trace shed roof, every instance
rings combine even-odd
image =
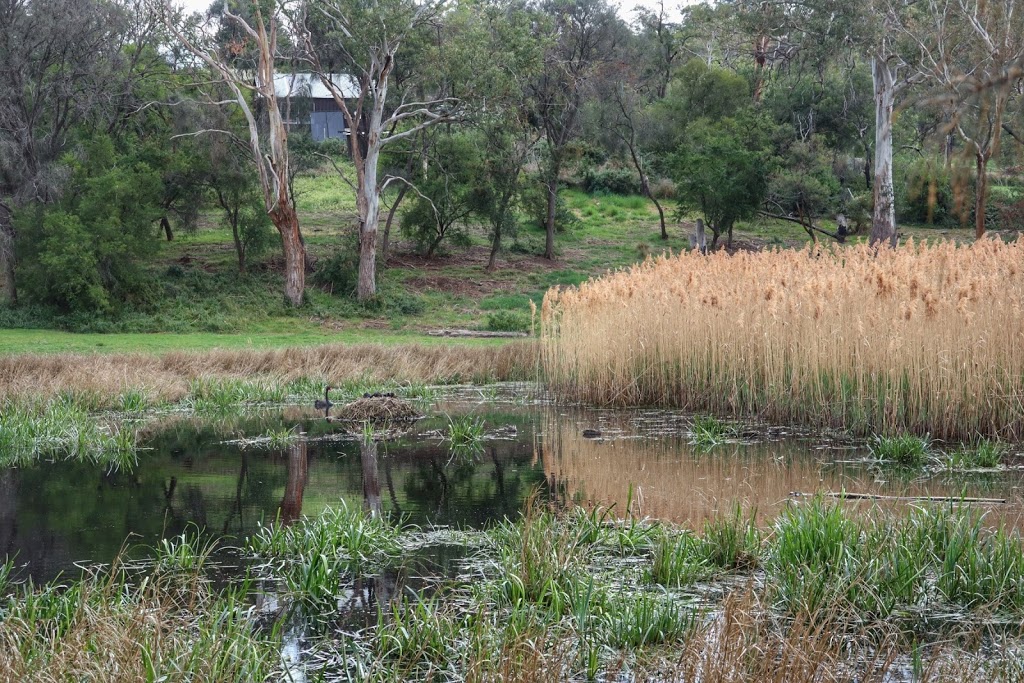
[[[276,74],[274,78],[275,93],[278,98],[291,97],[332,98],[331,94],[317,76],[309,73],[296,73],[292,74]],[[350,76],[343,74],[331,74],[331,81],[338,86],[346,99],[353,99],[358,97],[360,91],[358,82]]]

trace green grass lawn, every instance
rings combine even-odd
[[[360,344],[364,343],[383,344],[417,343],[426,345],[453,344],[476,346],[506,343],[506,339],[440,338],[416,333],[372,330],[357,330],[336,332],[302,329],[292,332],[234,333],[230,334],[200,333],[75,333],[43,329],[1,329],[0,334],[0,352],[6,354],[79,352],[134,352],[157,353],[179,350],[195,350],[251,348],[273,348],[315,345],[333,343]]]

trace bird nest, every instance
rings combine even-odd
[[[342,406],[335,415],[340,421],[362,422],[391,422],[414,421],[424,417],[410,403],[395,397],[364,397]]]

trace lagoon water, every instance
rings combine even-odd
[[[515,518],[533,489],[552,500],[616,506],[615,510],[695,525],[712,515],[731,512],[737,504],[769,518],[795,497],[842,492],[888,496],[982,497],[1007,501],[985,505],[991,522],[1018,525],[1024,510],[1024,469],[969,473],[880,468],[868,462],[864,444],[838,435],[795,432],[763,425],[741,425],[738,438],[706,450],[689,444],[689,415],[661,410],[601,410],[555,406],[531,387],[513,385],[483,389],[466,387],[445,390],[439,399],[421,406],[430,416],[403,433],[378,433],[368,442],[360,429],[350,430],[309,408],[290,406],[236,416],[167,415],[148,419],[136,468],[126,471],[79,463],[56,462],[0,471],[0,558],[14,557],[19,576],[39,582],[79,573],[77,566],[108,563],[126,548],[129,556],[141,559],[159,541],[197,528],[219,543],[216,559],[227,568],[238,561],[237,546],[262,523],[286,522],[342,503],[376,510],[422,528],[481,528],[506,517]],[[448,416],[474,414],[484,421],[488,435],[479,451],[454,453],[443,436]],[[286,447],[270,448],[252,438],[282,428],[305,434]],[[913,502],[878,499],[846,502],[854,507],[909,505]]]

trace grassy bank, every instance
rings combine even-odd
[[[482,382],[535,378],[537,364],[535,347],[530,341],[498,344],[361,344],[357,345],[335,344],[265,350],[246,348],[149,354],[137,353],[81,354],[67,353],[0,356],[0,401],[36,402],[59,396],[71,396],[91,409],[121,408],[126,396],[147,406],[162,402],[176,402],[189,395],[195,383],[219,381],[249,386],[264,384],[285,386],[300,381],[322,388],[326,383],[339,386],[349,383],[437,383]]]
[[[859,434],[909,432],[941,438],[967,438],[979,434],[1016,438],[1024,437],[1024,408],[1015,398],[1024,391],[1024,320],[1019,311],[1024,294],[1024,244],[986,240],[967,247],[946,243],[907,246],[876,252],[865,246],[840,249],[703,255],[690,253],[652,261],[572,289],[549,292],[543,306],[543,367],[551,387],[563,398],[599,404],[672,406],[723,413],[761,416],[773,421],[846,429]]]

